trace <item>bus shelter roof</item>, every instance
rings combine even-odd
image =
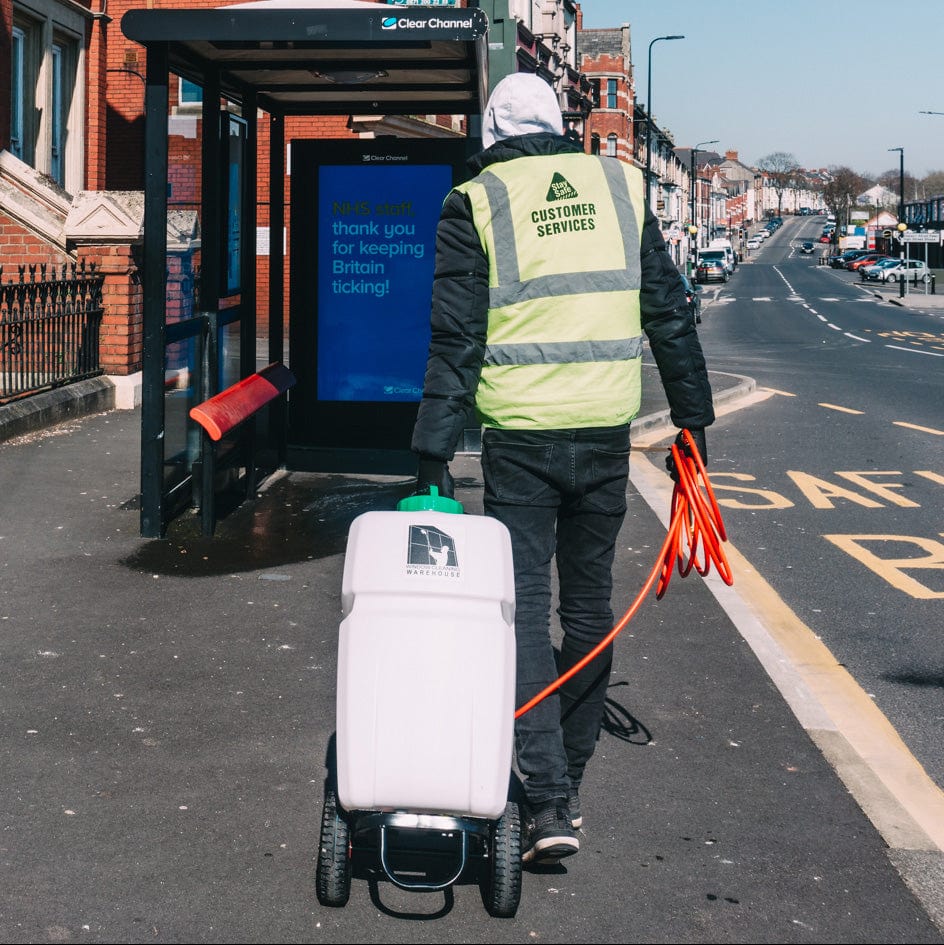
[[[165,45],[170,70],[202,86],[213,75],[219,78],[221,94],[237,103],[252,91],[261,109],[279,115],[335,115],[480,114],[486,98],[488,17],[481,9],[375,3],[364,0],[260,0],[211,9],[140,9],[128,11],[122,19],[123,34],[146,47]]]

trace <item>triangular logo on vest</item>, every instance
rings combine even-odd
[[[559,172],[555,172],[552,179],[546,198],[547,202],[574,199],[580,196],[576,190]]]

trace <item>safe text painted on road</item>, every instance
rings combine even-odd
[[[916,599],[944,599],[944,592],[926,584],[909,572],[925,572],[929,581],[940,577],[944,572],[944,543],[937,540],[943,533],[936,537],[887,534],[823,534],[824,538],[865,566],[892,586]],[[879,509],[894,506],[900,508],[920,508],[919,504],[902,493],[907,484],[899,480],[905,474],[896,470],[836,471],[834,475],[844,482],[836,482],[795,470],[788,470],[787,474],[802,497],[816,509],[826,510],[835,508],[844,501],[869,509]],[[747,510],[781,510],[794,507],[796,503],[786,496],[772,490],[746,485],[757,480],[750,474],[714,472],[711,479],[719,505],[727,508]],[[928,470],[914,470],[911,474],[944,486],[944,475]]]

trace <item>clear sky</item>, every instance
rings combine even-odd
[[[656,123],[671,132],[679,148],[718,138],[714,151],[737,150],[742,161],[752,165],[771,152],[788,152],[807,169],[845,165],[864,175],[899,169],[899,154],[887,149],[903,147],[906,173],[921,178],[931,171],[944,170],[944,115],[920,115],[921,110],[944,112],[944,0],[720,0],[580,0],[584,28],[611,28],[630,24],[637,100],[646,104],[649,44],[656,37],[681,33],[683,40],[656,42],[652,47],[652,106]]]

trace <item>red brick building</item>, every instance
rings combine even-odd
[[[630,27],[626,24],[616,29],[579,29],[580,69],[590,81],[593,110],[586,120],[585,143],[588,152],[616,157],[632,163],[634,155],[633,127],[634,93],[630,40]]]

